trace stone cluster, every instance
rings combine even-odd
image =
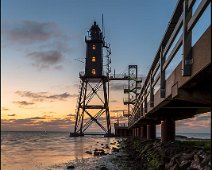
[[[209,145],[210,141],[206,142],[202,141],[177,141],[165,143],[162,143],[158,140],[154,141],[135,139],[129,139],[125,141],[125,149],[128,154],[129,152],[129,158],[135,162],[134,165],[135,165],[134,169],[140,169],[169,170],[207,170],[211,170],[211,155],[210,146],[204,145],[205,143]]]

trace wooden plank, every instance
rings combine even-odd
[[[189,0],[188,5],[189,11],[191,9],[196,1],[197,0]]]
[[[192,10],[188,8],[188,1],[186,0],[184,2],[183,25],[183,48],[182,65],[182,76],[190,76],[192,73],[192,51],[191,47],[192,37],[192,33],[187,31],[188,22],[189,22],[192,16]]]
[[[160,98],[165,98],[165,89],[166,91],[165,86],[165,69],[163,69],[163,67],[165,63],[165,57],[163,51],[164,50],[162,46],[161,48],[160,55]]]
[[[176,25],[174,30],[169,40],[168,41],[168,42],[164,50],[164,52],[163,56],[167,56],[166,55],[168,52],[175,39],[181,28],[183,23],[183,15],[181,15],[180,19],[179,19],[177,24]]]
[[[161,46],[165,45],[166,43],[167,45],[167,42],[173,30],[174,29],[170,27],[170,25],[168,25],[168,26],[163,37],[159,46],[159,49],[158,49],[154,58],[151,66],[150,69],[149,74],[148,72],[147,77],[145,81],[142,90],[141,88],[141,93],[145,90],[144,88],[146,87],[150,77],[150,73],[152,69],[153,71],[160,58],[160,50]],[[178,0],[177,4],[173,13],[172,14],[170,21],[171,24],[172,24],[178,21],[183,11],[183,4],[184,0]]]

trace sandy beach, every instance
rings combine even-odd
[[[115,154],[120,154],[122,152],[117,152],[118,142],[122,140],[121,138],[106,138],[102,136],[87,136],[74,138],[70,138],[66,132],[49,132],[44,134],[40,132],[2,132],[1,137],[1,169],[6,170],[48,170],[62,170],[67,169],[68,166],[74,166],[74,169],[99,169],[105,166],[109,169],[120,169],[110,160],[117,155]]]
[[[50,166],[46,169],[52,170],[51,169],[55,170],[58,169],[64,170],[69,169],[82,170],[118,170],[125,169],[125,167],[123,167],[119,164],[117,164],[116,159],[122,157],[129,155],[125,152],[125,151],[122,146],[124,138],[117,138],[113,140],[113,142],[109,144],[111,145],[105,144],[107,145],[99,144],[102,146],[98,148],[96,148],[92,151],[85,151],[86,154],[89,154],[95,156],[91,158],[89,158],[76,160],[74,161],[70,161],[66,163],[58,164],[52,165],[54,166]]]

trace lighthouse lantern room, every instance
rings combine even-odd
[[[94,23],[91,27],[88,33],[90,35],[87,37],[85,37],[85,41],[87,46],[86,49],[86,55],[85,72],[85,77],[90,78],[88,77],[93,78],[97,77],[98,78],[102,76],[103,68],[103,47],[103,38],[102,33],[98,25],[97,25],[95,21]]]

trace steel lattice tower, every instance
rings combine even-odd
[[[124,99],[124,105],[128,105],[128,112],[124,115],[130,116],[130,114],[132,111],[136,102],[137,99],[138,101],[138,96],[140,92],[142,79],[140,78],[142,77],[138,77],[138,66],[136,65],[129,65],[128,68],[128,85],[125,89],[124,87],[124,93],[128,94],[128,98]]]
[[[84,133],[93,122],[94,122],[105,132],[105,136],[112,136],[111,132],[111,128],[109,108],[108,102],[109,96],[109,68],[110,60],[109,55],[111,54],[110,47],[105,43],[103,35],[101,30],[98,25],[94,22],[89,31],[87,37],[85,37],[86,46],[86,53],[85,72],[78,74],[81,80],[80,91],[79,97],[77,102],[76,117],[74,131],[70,133],[70,136],[84,136]],[[103,48],[107,49],[107,56],[106,54],[107,60],[107,70],[104,74],[103,63]],[[103,126],[98,119],[101,115],[103,119],[106,119],[106,127]],[[103,117],[104,113],[106,117]]]

